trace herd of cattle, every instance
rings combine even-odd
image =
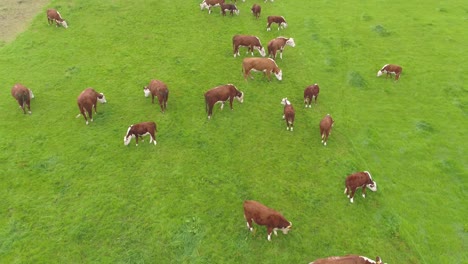
[[[258,37],[249,35],[235,35],[232,39],[234,57],[239,56],[239,47],[247,47],[247,52],[254,56],[254,50],[258,51],[262,57],[251,57],[243,59],[242,66],[244,79],[252,78],[250,71],[261,71],[270,81],[270,73],[274,74],[278,80],[282,81],[282,72],[275,62],[278,50],[281,58],[285,46],[295,47],[294,38],[277,37],[268,43],[268,58],[264,58],[266,53]],[[281,230],[286,235],[291,228],[293,224],[278,212],[256,201],[248,200],[243,203],[244,214],[249,230],[253,231],[253,222],[267,227],[267,238],[270,242],[272,232],[277,236],[277,230]],[[222,110],[225,102],[229,100],[231,110],[234,98],[243,103],[244,93],[240,91],[232,84],[227,84],[210,89],[204,94],[206,110],[209,119],[211,119],[214,105],[220,102]],[[80,114],[76,117],[83,116],[88,126],[88,120],[93,121],[93,110],[97,114],[97,102],[106,103],[106,99],[103,93],[96,92],[93,88],[87,88],[76,98]],[[344,192],[353,204],[356,189],[361,188],[363,198],[367,187],[374,193],[377,189],[377,185],[368,171],[363,171],[346,176]],[[138,138],[149,135],[151,143],[157,144],[156,140],[157,126],[155,122],[151,121],[130,125],[124,138],[124,144],[128,145],[133,137],[138,147]],[[159,80],[151,80],[149,84],[143,88],[145,97],[152,96],[152,104],[157,96],[162,114],[166,111],[169,92],[167,85]],[[353,255],[348,255],[341,257],[330,257],[310,262],[315,264],[336,263],[360,263],[364,264],[377,263],[383,263],[379,256],[375,261],[363,256]],[[18,83],[11,88],[11,93],[26,115],[26,106],[30,115],[31,113],[30,101],[34,96],[31,90]],[[211,8],[220,6],[223,16],[227,12],[239,14],[236,4],[226,4],[224,0],[205,0],[200,4],[201,10],[206,9],[211,13]],[[295,111],[291,103],[287,98],[283,98],[280,103],[284,105],[283,118],[286,122],[286,129],[293,132]],[[319,126],[322,143],[326,146],[334,121],[328,113],[320,122]],[[312,103],[316,103],[320,89],[317,83],[304,88],[304,103],[306,108],[310,108]],[[47,9],[47,15],[48,23],[67,28],[67,23],[61,16],[59,12],[53,9]],[[394,74],[397,82],[402,71],[399,65],[386,64],[378,71],[377,76]],[[278,29],[288,26],[283,16],[268,16],[267,31],[273,22],[278,24]],[[258,20],[261,12],[261,6],[254,4],[250,10]]]

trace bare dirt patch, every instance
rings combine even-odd
[[[14,40],[18,34],[25,30],[29,25],[34,17],[41,12],[49,0],[0,0],[0,43],[8,43]],[[46,24],[47,22],[46,16],[44,12],[44,20]]]

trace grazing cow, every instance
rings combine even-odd
[[[277,23],[278,25],[278,31],[281,28],[285,28],[287,27],[287,23],[284,18],[285,17],[279,16],[268,16],[267,19],[267,31],[270,31],[271,29],[270,27],[272,23]]]
[[[164,113],[167,107],[167,103],[169,92],[167,87],[166,84],[159,80],[151,80],[149,84],[149,85],[144,87],[144,91],[145,97],[149,97],[150,93],[152,97],[152,102],[154,105],[154,97],[156,96],[158,99],[161,109],[162,112]]]
[[[314,100],[316,105],[317,101],[317,100],[319,92],[319,87],[317,83],[314,84],[309,86],[305,88],[304,93],[304,101],[306,109],[307,107],[311,108],[311,104]]]
[[[287,98],[283,98],[281,102],[282,105],[284,105],[284,108],[283,119],[285,119],[286,123],[287,130],[293,131],[293,125],[295,116],[295,112],[293,107],[289,100]]]
[[[210,14],[211,12],[211,8],[214,7],[220,6],[221,4],[225,2],[225,0],[203,0],[203,1],[200,5],[201,10],[208,9],[208,13]]]
[[[372,179],[371,174],[367,171],[363,171],[365,172],[359,172],[352,174],[348,176],[347,177],[345,181],[345,187],[346,185],[344,192],[350,200],[351,203],[353,203],[353,199],[357,188],[361,187],[362,189],[362,195],[365,199],[365,191],[367,186],[373,192],[377,191],[377,183]]]
[[[240,56],[239,49],[240,46],[247,47],[248,49],[247,53],[250,52],[253,57],[253,53],[254,49],[258,51],[263,58],[266,55],[265,50],[261,44],[259,38],[255,36],[247,35],[234,35],[232,39],[234,57],[239,56]]]
[[[280,52],[280,57],[282,60],[282,54],[284,49],[286,45],[293,47],[295,47],[295,43],[293,38],[277,37],[269,42],[267,47],[269,56],[270,56],[274,59],[276,59],[276,54],[279,49]]]
[[[244,212],[244,216],[247,222],[247,226],[251,232],[253,229],[252,221],[259,225],[266,226],[268,235],[267,237],[268,241],[271,241],[271,234],[273,231],[276,236],[277,234],[277,230],[281,230],[284,234],[288,233],[292,226],[292,223],[287,220],[278,212],[256,201],[250,200],[246,200],[243,204]]]
[[[94,111],[97,115],[97,100],[101,103],[105,103],[107,102],[105,97],[103,93],[99,93],[94,90],[94,89],[90,87],[81,92],[77,99],[77,103],[81,114],[79,114],[75,117],[78,118],[82,114],[86,122],[86,125],[88,125],[88,120],[85,111],[88,113],[88,116],[92,123],[93,121],[93,116],[92,118],[93,111],[92,111],[94,106]]]
[[[223,16],[226,16],[226,11],[229,11],[232,17],[233,13],[235,13],[237,15],[239,15],[239,11],[236,6],[237,5],[231,4],[226,4],[222,3],[220,4],[221,8],[221,12]]]
[[[321,120],[320,125],[320,132],[322,140],[322,142],[326,147],[328,138],[331,133],[331,129],[334,123],[334,121],[330,115],[331,114],[328,114]]]
[[[231,110],[233,110],[232,102],[233,103],[233,98],[237,99],[241,103],[243,103],[243,98],[244,94],[240,91],[232,84],[228,84],[224,85],[218,86],[209,90],[204,94],[206,110],[208,114],[208,119],[211,119],[212,113],[213,108],[216,103],[221,103],[221,110],[222,110],[226,101],[229,100]]]
[[[261,13],[261,6],[256,4],[254,4],[251,9],[252,14],[257,18],[255,19],[258,19]]]
[[[381,264],[383,263],[380,257],[378,256],[377,256],[375,261],[369,258],[363,256],[353,255],[349,255],[345,256],[338,256],[319,259],[309,263],[310,264]]]
[[[21,84],[17,83],[12,87],[11,92],[12,96],[16,99],[18,103],[20,108],[23,110],[24,114],[26,114],[26,111],[25,107],[26,105],[28,109],[28,113],[31,114],[30,101],[34,96],[31,90],[27,88]]]
[[[53,9],[48,9],[47,12],[48,25],[52,25],[55,20],[55,22],[57,27],[60,25],[64,27],[64,28],[68,28],[67,22],[64,20],[62,18],[60,14],[57,10]]]
[[[395,76],[395,81],[399,80],[400,75],[402,71],[402,67],[397,65],[391,64],[387,64],[383,66],[381,70],[378,71],[377,76],[378,77],[382,75],[384,73],[386,73],[386,77],[387,79],[390,74],[394,74]]]
[[[278,80],[282,80],[282,70],[279,68],[274,60],[270,58],[245,58],[243,61],[243,67],[244,77],[245,81],[249,75],[252,80],[253,78],[250,73],[251,70],[264,72],[264,76],[265,74],[267,76],[269,81],[271,80],[270,74],[273,72]]]
[[[149,143],[151,144],[153,142],[155,146],[157,144],[155,135],[157,132],[157,127],[155,122],[149,121],[151,122],[145,122],[134,124],[135,125],[130,125],[125,136],[124,137],[124,145],[127,146],[130,142],[132,138],[135,138],[136,142],[136,146],[138,146],[138,138],[140,138],[143,142],[143,136],[150,135],[150,139]]]

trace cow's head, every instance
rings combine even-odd
[[[266,54],[265,50],[263,46],[255,46],[257,47],[253,47],[258,50],[261,56],[264,57],[266,56]]]
[[[290,221],[289,224],[287,227],[281,228],[281,231],[284,233],[282,234],[286,234],[290,231],[292,227],[292,223]]]
[[[290,105],[291,104],[289,100],[286,98],[282,98],[281,104],[284,105]]]
[[[126,135],[124,137],[124,145],[127,146],[130,142],[133,137],[134,137],[136,136],[132,134],[132,135],[129,134],[130,130],[131,129],[133,125],[131,125],[128,129]]]
[[[149,97],[151,93],[150,89],[146,87],[144,87],[144,93],[145,97]]]
[[[98,98],[97,96],[97,100],[101,103],[107,103],[106,99],[103,93],[99,93]]]
[[[287,27],[287,23],[286,22],[282,22],[280,25],[280,27],[285,28]]]
[[[368,184],[367,185],[367,186],[370,190],[375,192],[376,190],[377,192],[377,184],[376,182],[371,180],[372,183]]]
[[[34,98],[34,94],[33,94],[32,90],[28,89],[29,91],[30,99]]]
[[[64,20],[59,22],[61,26],[65,27],[63,28],[68,28],[67,22]]]
[[[277,79],[281,81],[282,79],[282,70],[280,69],[277,70],[279,71],[275,71],[275,75]]]
[[[377,74],[377,77],[381,76],[383,74],[382,70],[379,70]]]
[[[200,4],[200,9],[203,10],[206,8],[209,8],[208,4],[204,1]]]
[[[235,97],[240,103],[243,103],[244,95],[244,94],[245,93],[238,91]]]
[[[288,45],[292,47],[295,47],[295,43],[293,38],[289,38],[286,42],[286,45]]]

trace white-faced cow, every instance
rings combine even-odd
[[[221,4],[225,2],[225,0],[204,0],[202,1],[204,2],[200,3],[200,8],[201,10],[208,9],[208,13],[210,14],[211,12],[211,8],[214,7],[220,6]]]
[[[350,200],[351,203],[353,203],[353,199],[357,188],[362,188],[362,195],[365,199],[365,191],[367,186],[373,192],[377,191],[377,183],[373,180],[371,174],[367,171],[363,171],[365,172],[359,172],[352,174],[348,176],[347,177],[345,181],[345,187],[346,185],[344,192]]]
[[[169,93],[168,89],[166,84],[159,80],[151,80],[149,84],[149,85],[144,87],[144,91],[145,97],[149,97],[151,94],[152,98],[152,102],[154,105],[154,97],[156,96],[158,99],[161,109],[162,112],[164,113],[167,107],[167,104]]]
[[[337,256],[319,259],[309,263],[310,264],[384,264],[379,256],[377,256],[375,261],[369,258],[363,256],[355,255],[348,255],[346,256]]]
[[[306,108],[311,108],[311,104],[314,100],[316,105],[317,101],[317,100],[319,93],[320,88],[319,87],[317,83],[314,84],[309,86],[305,88],[304,93],[304,103]]]
[[[268,16],[267,19],[267,31],[270,31],[271,29],[270,27],[272,23],[277,23],[278,25],[278,31],[281,28],[285,28],[287,27],[287,23],[284,18],[285,17],[279,16]]]
[[[94,107],[94,111],[96,115],[97,113],[97,102],[103,103],[107,102],[105,97],[103,93],[99,93],[94,90],[94,89],[90,87],[81,92],[77,99],[77,103],[79,108],[80,113],[75,117],[78,118],[82,114],[86,122],[86,125],[88,125],[88,119],[86,115],[86,111],[87,113],[89,118],[93,123],[93,111],[92,111]]]
[[[261,13],[261,6],[256,4],[254,4],[251,9],[252,14],[257,18],[255,19],[258,19]]]
[[[268,54],[274,59],[276,59],[276,54],[279,49],[280,52],[280,57],[282,60],[282,54],[284,49],[286,45],[288,46],[295,47],[295,43],[293,38],[277,37],[269,42],[267,47],[268,49]]]
[[[266,55],[265,50],[261,44],[259,38],[255,36],[247,35],[234,35],[232,39],[233,47],[233,51],[234,57],[239,56],[240,56],[239,49],[239,47],[247,47],[248,49],[247,53],[250,52],[253,57],[253,53],[254,49],[258,51],[263,58]]]
[[[284,105],[283,118],[286,122],[286,126],[287,130],[293,131],[293,127],[295,116],[295,111],[291,103],[287,98],[283,98],[281,102],[282,105]]]
[[[225,85],[218,86],[209,90],[204,94],[206,110],[208,114],[208,119],[211,119],[212,113],[213,108],[216,103],[221,103],[221,110],[222,110],[226,101],[229,100],[231,110],[233,110],[232,104],[235,97],[240,103],[243,103],[243,98],[244,94],[240,91],[232,84],[227,84]]]
[[[228,4],[222,3],[220,4],[221,10],[221,12],[223,16],[227,16],[226,15],[227,10],[231,15],[232,16],[234,12],[237,15],[239,15],[240,11],[238,10],[237,6],[233,4]]]
[[[57,27],[60,25],[64,27],[64,28],[68,28],[67,22],[63,19],[58,11],[54,9],[49,9],[48,8],[47,13],[48,24],[51,25],[55,22]]]
[[[23,110],[24,114],[26,114],[26,110],[25,107],[29,108],[28,109],[28,113],[31,114],[30,101],[30,100],[35,97],[31,90],[27,88],[21,84],[17,83],[12,87],[11,91],[11,95],[16,99],[18,103],[20,108]]]
[[[245,58],[243,61],[243,68],[244,78],[246,81],[248,76],[252,79],[254,78],[253,77],[250,72],[253,70],[263,72],[268,78],[268,80],[272,80],[270,76],[273,72],[278,80],[282,80],[282,70],[279,68],[274,60],[270,58],[259,58],[253,57],[255,58]]]
[[[322,140],[322,142],[326,147],[328,138],[331,133],[331,129],[334,123],[334,121],[330,115],[331,114],[328,114],[321,120],[320,125],[320,132]]]
[[[252,223],[254,222],[259,225],[266,226],[268,235],[267,237],[268,241],[271,241],[271,234],[273,231],[276,236],[277,234],[277,230],[281,230],[284,234],[288,233],[292,226],[292,223],[290,222],[283,216],[278,212],[256,201],[250,200],[246,200],[243,204],[244,212],[244,216],[247,222],[247,226],[251,232],[253,231],[253,227]]]
[[[132,138],[135,138],[136,142],[136,146],[138,146],[138,141],[139,137],[143,142],[143,136],[149,135],[150,139],[149,144],[154,143],[155,146],[157,144],[156,139],[157,127],[155,122],[149,121],[151,122],[145,122],[139,123],[129,126],[129,127],[125,136],[124,137],[124,145],[127,146],[130,142]]]
[[[381,70],[378,71],[377,75],[378,77],[382,75],[384,73],[386,73],[386,77],[387,79],[390,74],[394,74],[395,76],[395,81],[399,80],[400,75],[402,71],[402,67],[397,65],[391,64],[387,64],[383,66]]]

